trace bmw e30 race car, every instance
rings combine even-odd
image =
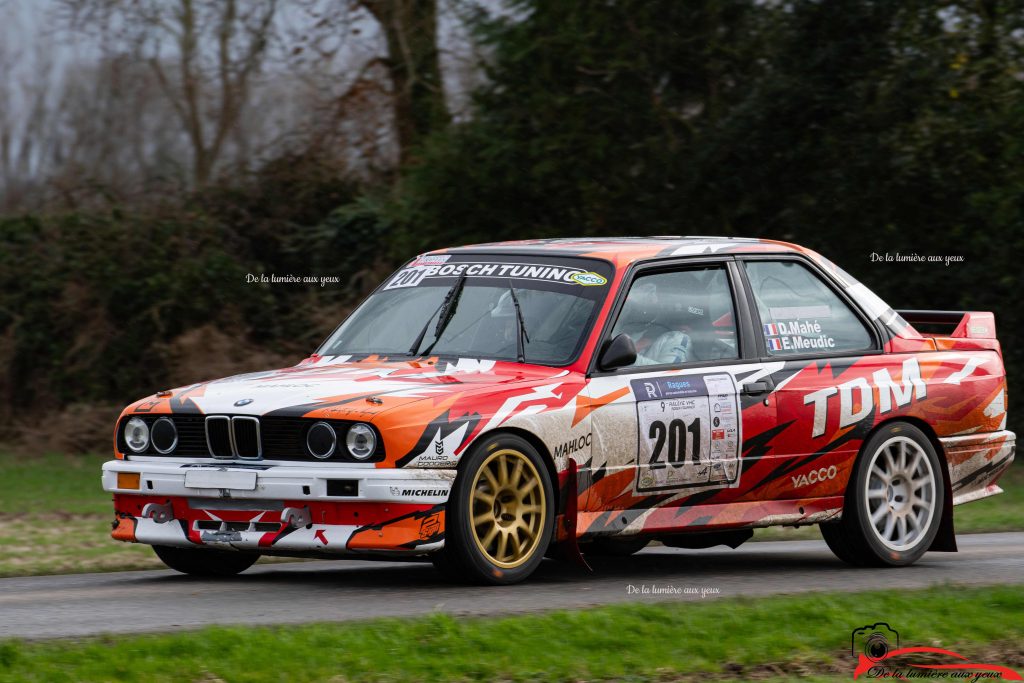
[[[581,559],[580,553],[632,553],[654,539],[674,547],[738,546],[759,526],[817,524],[835,555],[853,565],[908,565],[928,551],[955,551],[953,506],[1000,493],[997,480],[1013,461],[1016,437],[1006,429],[1006,379],[991,312],[894,311],[855,279],[810,249],[768,240],[691,237],[527,240],[448,249],[417,256],[379,286],[312,355],[294,367],[238,376],[158,392],[125,408],[115,427],[115,459],[103,466],[103,487],[114,495],[114,539],[150,544],[169,567],[186,573],[228,575],[245,570],[261,555],[337,558],[428,558],[447,573],[499,585],[523,580],[547,555]],[[913,326],[947,325],[943,335],[923,334]]]

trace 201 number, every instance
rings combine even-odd
[[[695,465],[700,463],[701,420],[698,416],[688,426],[682,419],[673,419],[667,425],[661,421],[652,422],[649,431],[649,437],[655,441],[652,457],[650,463],[650,468],[663,468],[670,464],[674,467],[681,467],[688,459]],[[666,462],[659,462],[664,449]]]
[[[413,267],[405,270],[396,275],[390,283],[384,289],[388,289],[417,286],[426,275],[426,269],[417,267]]]

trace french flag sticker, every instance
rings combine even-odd
[[[776,336],[779,334],[777,324],[763,324],[765,336]]]
[[[771,338],[766,340],[768,348],[771,350],[777,351],[782,350],[782,344],[780,338]]]

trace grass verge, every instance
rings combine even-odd
[[[9,576],[154,568],[163,566],[148,547],[116,542],[109,537],[113,512],[110,495],[101,490],[100,467],[107,457],[99,456],[68,457],[56,455],[41,457],[21,457],[5,454],[0,456],[0,548],[0,576]]]
[[[116,542],[109,538],[110,524],[113,518],[110,496],[102,491],[100,484],[100,468],[107,456],[66,457],[57,455],[25,458],[0,453],[0,573],[0,577],[27,575],[157,568],[163,567],[147,546]],[[1006,492],[1002,495],[957,507],[955,520],[958,533],[1024,529],[1024,466],[1016,465],[1000,480]],[[800,529],[778,528],[756,530],[754,540],[792,540],[821,538],[815,526]]]
[[[1024,587],[963,588],[948,586],[918,591],[784,596],[759,599],[726,599],[697,603],[655,603],[605,607],[584,611],[500,618],[460,619],[439,615],[408,620],[388,619],[342,624],[317,624],[271,628],[219,627],[174,634],[38,642],[0,641],[0,681],[226,681],[244,683],[271,681],[596,681],[726,680],[776,677],[846,678],[852,675],[851,630],[884,621],[900,632],[901,645],[933,645],[988,659],[989,663],[1013,666],[1024,656]]]

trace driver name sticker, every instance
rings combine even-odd
[[[634,483],[638,494],[699,486],[730,486],[738,481],[741,436],[739,426],[740,417],[736,387],[732,376],[726,373],[658,377],[632,380],[631,385],[636,401],[639,433],[638,446],[638,475]]]
[[[806,320],[797,319],[787,322],[764,324],[763,328],[767,348],[771,351],[817,350],[827,350],[835,348],[836,341],[827,331],[818,319]]]

